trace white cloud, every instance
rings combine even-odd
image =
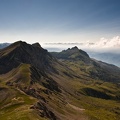
[[[101,38],[100,41],[95,43],[94,47],[108,48],[115,48],[115,47],[119,48],[120,46],[120,37],[118,36],[116,36],[111,39]]]
[[[93,44],[88,43],[88,42],[83,44],[82,48],[86,50],[86,49],[89,50],[99,52],[110,52],[119,53],[120,49],[120,36],[116,36],[110,39],[104,38],[104,37],[99,40],[98,42],[94,42]]]
[[[72,42],[65,43],[61,42],[62,43],[57,43],[49,44],[49,42],[46,46],[45,44],[45,47],[50,47],[48,46],[55,48],[53,47],[57,48],[64,49],[70,48],[76,46],[78,46],[79,49],[82,49],[86,51],[90,51],[101,52],[110,52],[119,53],[120,49],[120,36],[116,36],[110,39],[104,38],[105,37],[100,38],[100,40],[96,42],[93,42],[89,41],[78,43],[74,42],[70,43]]]

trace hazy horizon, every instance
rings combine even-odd
[[[71,42],[52,42],[46,43],[48,42],[44,43],[38,42],[41,46],[51,52],[59,52],[66,49],[71,48],[75,46],[79,47],[78,48],[88,52],[92,52],[103,53],[103,52],[108,53],[114,53],[118,54],[120,49],[120,36],[117,36],[110,39],[102,38],[99,41],[95,42],[88,41],[84,42],[73,42],[75,41]],[[33,41],[33,43],[30,43],[24,40],[18,40],[14,42],[21,41],[29,43],[27,44],[32,44],[37,42],[38,41]],[[0,43],[0,44],[4,44],[9,42],[2,42],[4,43]],[[12,42],[10,43],[8,44],[10,44],[14,43]]]

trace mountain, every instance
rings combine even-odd
[[[120,67],[120,54],[118,53],[112,53],[106,52],[108,53],[101,53],[91,52],[93,53],[89,53],[91,57],[99,60],[104,61],[108,63],[113,64],[119,67]]]
[[[69,60],[67,59],[75,60],[79,60],[80,59],[82,61],[86,62],[86,63],[90,61],[89,55],[85,52],[81,50],[79,50],[76,46],[70,49],[69,47],[67,50],[63,50],[63,51],[59,53],[55,52],[52,53],[52,55],[59,59],[64,59]]]
[[[47,51],[42,48],[41,47],[38,43],[31,45],[28,44],[24,42],[20,41],[17,42],[0,51],[0,67],[2,70],[0,72],[2,74],[7,72],[14,68],[15,68],[21,64],[22,63],[30,64],[35,67],[39,69],[43,69],[43,70],[45,69],[52,68],[50,64],[50,60],[51,61],[54,59]]]
[[[83,71],[88,73],[92,76],[91,77],[104,80],[105,81],[120,82],[120,75],[119,77],[120,72],[120,68],[117,67],[117,66],[110,64],[106,63],[93,59],[91,59],[87,53],[83,51],[78,49],[77,47],[73,47],[73,48],[70,49],[70,48],[61,52],[52,52],[51,54],[58,59],[60,59],[62,61],[73,62],[75,64],[76,61],[76,64],[79,64],[80,69],[83,69]],[[84,68],[82,67],[85,66]]]
[[[18,41],[5,48],[0,51],[0,120],[7,120],[9,119],[14,120],[56,120],[107,120],[105,119],[114,120],[119,120],[120,118],[119,113],[120,115],[120,89],[119,85],[120,81],[120,73],[119,75],[120,70],[115,66],[111,65],[91,59],[87,53],[81,50],[76,47],[69,49],[63,51],[58,53],[50,53],[46,50],[41,47],[39,43],[32,44],[32,45],[22,41]]]
[[[1,43],[0,45],[0,49],[2,49],[10,45],[10,43]]]

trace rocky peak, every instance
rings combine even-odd
[[[66,51],[71,54],[76,54],[88,57],[90,56],[84,51],[80,49],[76,46],[74,47],[70,48],[72,49],[68,48]],[[65,52],[65,51],[64,50],[64,52]]]
[[[36,43],[32,45],[22,41],[17,41],[19,42],[16,42],[12,44],[6,48],[0,51],[0,68],[4,70],[1,71],[1,73],[4,73],[10,71],[13,67],[15,68],[21,64],[22,63],[29,64],[41,70],[50,69],[51,69],[51,63],[54,62],[53,58],[49,52],[41,47],[39,43]],[[6,65],[9,64],[9,66]]]
[[[69,48],[66,50],[64,51],[72,51],[70,52],[74,51],[73,52],[79,51],[78,47],[76,45],[75,47]]]
[[[77,46],[73,47],[72,46],[71,50],[79,50]]]
[[[32,45],[32,46],[41,48],[41,46],[38,42],[33,44]]]
[[[13,45],[17,45],[18,46],[28,44],[26,42],[19,40],[21,41],[18,41],[12,44]]]

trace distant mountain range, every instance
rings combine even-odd
[[[64,50],[60,52],[49,52],[41,47],[40,43],[29,44],[22,41],[18,41],[12,44],[11,44],[5,48],[0,50],[0,120],[7,120],[9,119],[14,120],[18,120],[22,119],[27,120],[108,120],[119,120],[120,118],[119,113],[120,115],[120,68],[113,65],[98,61],[89,57],[88,53],[75,47]]]
[[[0,49],[4,48],[10,45],[10,43],[1,43],[0,45]]]
[[[92,52],[88,51],[89,54],[91,58],[97,59],[98,60],[103,61],[107,63],[116,65],[116,66],[120,67],[120,54],[118,53],[104,52],[99,53],[101,52]],[[0,49],[4,48],[10,45],[10,43],[1,43],[0,45]],[[48,49],[50,51],[59,51],[62,49],[56,48],[45,48]]]
[[[112,64],[116,65],[116,66],[120,67],[120,53],[108,53],[110,52],[104,53],[91,52],[89,53],[91,57],[96,59],[99,60]]]

